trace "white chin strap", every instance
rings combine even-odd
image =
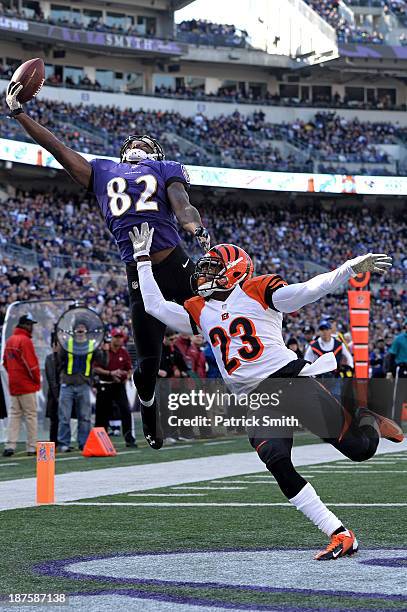
[[[205,283],[201,285],[198,289],[198,294],[202,296],[203,297],[208,297],[214,292],[229,291],[230,289],[223,288],[216,285],[213,285],[213,281],[209,281],[208,283]]]
[[[133,148],[131,149],[127,149],[124,154],[123,159],[128,162],[133,162],[147,159],[152,160],[157,160],[157,154],[150,154],[141,149]]]
[[[221,292],[223,291],[225,292],[235,288],[239,284],[247,277],[247,272],[242,278],[235,282],[235,283],[232,287],[224,288],[217,285],[214,286],[214,281],[210,281],[199,286],[198,290],[198,294],[204,297],[209,297],[213,292],[217,291]]]

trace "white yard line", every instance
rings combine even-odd
[[[205,441],[204,446],[209,446],[225,444],[230,444],[236,441],[234,440],[227,440],[225,441],[220,441],[206,442]]]
[[[239,484],[246,484],[244,485],[250,484],[250,481],[244,480],[243,479],[239,480],[233,480],[235,479],[231,480],[224,481],[224,484],[227,485],[232,484],[230,485]],[[267,479],[261,480],[251,483],[253,484],[257,484],[257,483],[261,484],[270,482],[271,478]],[[211,483],[209,484],[222,484],[217,481],[217,480],[208,481]]]
[[[247,488],[248,487],[232,486],[174,486],[176,487],[171,487],[171,490],[225,490],[246,490]]]
[[[178,450],[186,448],[189,448],[193,446],[192,444],[182,445],[183,446],[175,444],[171,446],[165,446],[159,451],[161,452],[163,451],[174,450],[174,449]]]
[[[56,502],[65,502],[102,496],[150,490],[163,487],[167,487],[216,479],[247,475],[265,470],[255,451],[179,460],[149,464],[113,467],[84,471],[76,471],[56,476]],[[35,496],[36,478],[25,478],[0,482],[0,510],[30,507],[35,506]],[[330,445],[320,444],[298,446],[293,448],[293,461],[295,466],[308,466],[340,460],[349,461]],[[378,454],[398,452],[402,449],[407,449],[407,441],[397,445],[382,439],[379,446]]]
[[[263,507],[288,507],[295,508],[292,504],[285,502],[266,502],[262,503],[246,502],[184,502],[125,502],[61,502],[57,505],[70,506],[132,506],[175,507]],[[407,507],[407,503],[402,503],[397,502],[393,503],[327,503],[327,507]]]
[[[79,456],[58,457],[57,455],[56,460],[57,461],[69,461],[76,460],[81,459],[79,460],[88,459],[82,455],[77,455]],[[134,454],[142,452],[141,449],[133,449],[135,450],[117,452],[117,456],[118,455]]]
[[[371,470],[367,471],[358,469],[356,466],[353,470],[333,470],[331,473],[326,471],[327,470],[312,469],[312,474],[323,474],[328,475],[335,476],[339,474],[347,474],[351,475],[358,474],[363,474],[367,475],[372,474],[379,474],[398,473],[403,474],[407,473],[407,470],[387,470],[383,469],[377,470]],[[305,478],[305,474],[301,474],[304,476]]]
[[[360,463],[352,463],[341,465],[342,464],[326,465],[320,465],[321,469],[323,469],[327,471],[331,471],[337,469],[345,469],[350,470],[354,469],[355,465],[366,470],[366,469],[370,469],[370,459],[369,461],[369,465]],[[310,469],[314,469],[311,466]]]
[[[202,497],[208,495],[204,493],[130,493],[127,495],[137,497]]]
[[[19,463],[13,462],[15,463],[6,463],[0,464],[0,467],[4,467],[17,466],[21,464]]]

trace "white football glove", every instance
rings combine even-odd
[[[23,87],[23,85],[19,82],[15,82],[11,81],[8,86],[6,92],[6,102],[9,108],[12,113],[17,110],[22,109],[22,104],[18,101],[17,97]]]
[[[350,260],[349,261],[353,271],[357,274],[367,272],[373,272],[381,274],[385,273],[392,265],[392,257],[385,254],[377,254],[369,253],[369,254],[360,256]]]
[[[143,256],[149,256],[154,232],[154,228],[149,228],[148,222],[143,222],[140,231],[135,225],[133,228],[133,232],[129,231],[129,237],[132,243],[134,252],[133,255],[134,260],[137,261],[137,258]]]

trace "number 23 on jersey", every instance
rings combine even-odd
[[[211,329],[209,335],[211,342],[214,347],[220,346],[223,364],[228,374],[230,375],[241,366],[241,360],[246,361],[253,361],[258,359],[263,353],[264,347],[260,339],[256,334],[256,330],[253,322],[247,318],[243,317],[236,317],[230,324],[228,333],[223,327],[217,326]],[[230,358],[229,353],[231,337],[239,337],[243,346],[237,351],[240,358],[234,357]]]

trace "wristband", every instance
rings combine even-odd
[[[8,115],[9,118],[13,118],[19,114],[24,113],[24,111],[22,107],[19,107],[19,108],[12,110]]]

